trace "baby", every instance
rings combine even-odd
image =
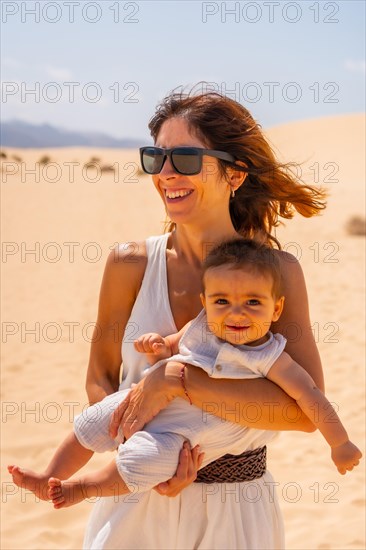
[[[273,250],[252,240],[240,239],[221,244],[210,252],[203,265],[203,291],[201,298],[204,310],[179,332],[166,337],[153,333],[143,335],[134,342],[136,350],[145,354],[150,367],[147,373],[172,360],[182,362],[181,377],[185,397],[175,399],[139,432],[126,441],[119,435],[115,440],[109,436],[109,424],[111,415],[130,390],[118,391],[92,406],[74,419],[74,430],[59,447],[44,473],[38,474],[12,465],[8,467],[15,484],[33,491],[40,499],[51,499],[56,509],[75,504],[86,498],[147,491],[174,475],[180,450],[185,440],[190,440],[192,446],[198,442],[205,454],[202,467],[228,453],[236,455],[255,449],[273,437],[272,432],[241,426],[209,414],[190,404],[189,389],[185,386],[184,373],[186,363],[205,370],[209,376],[219,378],[233,378],[266,377],[278,385],[293,399],[321,432],[331,448],[331,456],[341,475],[357,465],[362,455],[360,451],[349,439],[346,431],[333,408],[306,371],[284,351],[286,341],[283,336],[269,332],[271,324],[279,319],[285,300],[281,293],[281,276],[278,258]],[[85,465],[94,453],[117,448],[117,457],[102,470],[74,479],[68,479]]]

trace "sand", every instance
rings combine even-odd
[[[162,232],[165,214],[149,178],[137,173],[138,155],[133,151],[73,148],[63,149],[21,150],[5,148],[7,158],[2,160],[2,388],[1,461],[2,483],[2,549],[81,549],[84,527],[93,502],[85,502],[76,507],[55,512],[49,503],[36,501],[34,496],[13,486],[5,468],[9,462],[40,470],[47,463],[55,446],[71,430],[73,414],[81,411],[87,402],[84,385],[92,327],[96,317],[99,287],[107,255],[116,242],[134,242]],[[364,453],[365,327],[365,237],[348,235],[344,225],[354,215],[364,216],[365,176],[363,163],[365,120],[362,115],[346,115],[288,124],[270,129],[266,133],[282,159],[303,162],[303,176],[308,182],[327,185],[331,194],[328,208],[322,216],[308,220],[298,216],[276,232],[285,249],[300,258],[307,280],[313,327],[323,361],[328,399],[335,403],[351,437]],[[321,434],[283,433],[269,449],[269,466],[275,478],[286,525],[287,549],[365,549],[364,503],[364,462],[353,472],[341,477],[331,462],[329,449]],[[116,173],[83,167],[93,157],[99,158],[101,165],[115,164]],[[93,458],[92,467],[98,467],[111,457],[98,456]],[[51,164],[38,164],[45,155],[51,158]]]

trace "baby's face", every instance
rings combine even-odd
[[[233,344],[259,345],[267,340],[267,333],[272,322],[278,319],[282,311],[284,298],[275,299],[272,294],[272,280],[269,276],[260,274],[253,271],[242,269],[234,269],[230,266],[225,265],[211,268],[206,271],[204,278],[205,291],[202,299],[206,312],[210,330],[219,338]]]

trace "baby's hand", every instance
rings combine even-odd
[[[156,333],[148,333],[141,336],[134,341],[134,346],[137,351],[146,355],[146,357],[150,364],[154,364],[156,362],[161,359],[170,357],[172,355],[170,346],[166,339],[160,335]]]
[[[347,470],[350,471],[356,466],[358,465],[362,455],[361,451],[351,442],[348,439],[348,441],[336,447],[332,447],[332,451],[331,453],[332,459],[337,467],[338,471],[343,475],[345,474]]]

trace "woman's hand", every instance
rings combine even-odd
[[[179,456],[179,462],[175,476],[169,480],[161,483],[154,488],[160,495],[171,497],[177,496],[180,492],[194,481],[197,477],[197,472],[201,466],[204,457],[204,453],[200,452],[200,448],[197,444],[192,450],[188,441],[187,440],[184,444]]]
[[[110,429],[110,436],[116,438],[120,425],[125,439],[130,438],[134,433],[140,430],[150,421],[176,397],[180,396],[184,397],[180,380],[180,371],[183,365],[180,362],[170,361],[167,364],[154,370],[145,377],[137,384],[134,385],[124,401],[116,409],[111,416]]]

